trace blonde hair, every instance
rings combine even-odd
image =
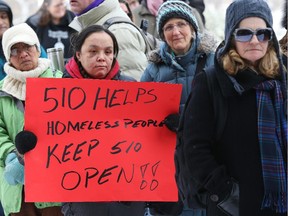
[[[279,61],[274,47],[271,41],[269,44],[266,53],[262,59],[260,59],[259,63],[256,69],[258,73],[270,78],[274,78],[279,75]],[[237,52],[234,46],[232,46],[230,50],[222,57],[222,62],[224,70],[230,75],[236,75],[239,71],[249,67],[249,64],[242,58],[240,56]]]

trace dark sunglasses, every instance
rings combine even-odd
[[[234,34],[235,40],[241,42],[248,42],[252,39],[253,35],[257,35],[256,36],[259,42],[270,41],[272,38],[273,33],[271,28],[266,28],[254,30],[246,28],[237,28],[239,29],[235,29]]]

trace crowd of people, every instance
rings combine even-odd
[[[226,9],[224,40],[219,42],[205,27],[204,0],[70,0],[70,10],[66,9],[65,0],[44,0],[40,9],[23,23],[13,26],[13,14],[10,5],[0,0],[0,152],[0,216],[90,216],[94,215],[109,216],[162,216],[287,216],[287,33],[283,38],[278,39],[273,28],[273,18],[270,7],[265,0],[234,0]],[[122,201],[116,202],[25,202],[24,157],[17,149],[15,143],[16,136],[25,128],[26,79],[37,78],[66,78],[125,81],[118,85],[128,82],[159,82],[177,84],[182,86],[178,113],[171,113],[163,121],[167,128],[180,137],[184,163],[175,162],[175,166],[181,166],[186,172],[184,177],[180,172],[175,176],[179,192],[179,202]],[[64,71],[52,70],[50,61],[46,52],[50,48],[59,48],[63,50]],[[141,30],[159,42],[154,50],[148,52],[146,39]],[[129,21],[114,23],[107,28],[103,25],[113,17],[120,18]],[[287,0],[283,6],[284,15],[282,25],[287,31]],[[197,205],[189,202],[188,195],[197,199]]]

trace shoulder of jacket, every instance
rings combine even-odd
[[[215,53],[216,50],[220,42],[215,38],[213,34],[206,30],[201,33],[198,34],[199,40],[198,49],[197,47],[198,52],[202,52],[207,54],[211,53]]]
[[[40,77],[45,78],[61,78],[63,76],[63,72],[62,72],[59,70],[58,70],[54,72],[50,67],[44,71],[41,75]]]
[[[26,21],[26,23],[30,26],[35,29],[36,27],[37,29],[40,19],[40,14],[38,13],[35,14],[29,17]]]

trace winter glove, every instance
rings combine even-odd
[[[149,202],[149,205],[148,205],[151,215],[180,215],[183,210],[183,205],[182,201],[179,200],[178,202]],[[147,211],[147,215],[149,215],[148,213]],[[148,210],[147,208],[146,210]]]
[[[239,184],[234,181],[232,181],[232,188],[231,192],[224,200],[217,204],[217,207],[221,209],[222,211],[231,216],[239,216]]]
[[[29,151],[35,148],[37,142],[37,138],[35,134],[33,132],[25,130],[23,130],[16,135],[15,140],[15,144],[18,152],[22,155],[23,155]]]
[[[179,114],[172,114],[168,115],[164,120],[164,123],[168,129],[174,132],[177,132],[178,130],[179,125],[179,121],[180,117]]]
[[[24,184],[24,166],[19,163],[17,156],[15,152],[11,152],[13,153],[9,153],[6,158],[5,163],[4,177],[8,183],[8,184],[13,185],[20,184]]]

